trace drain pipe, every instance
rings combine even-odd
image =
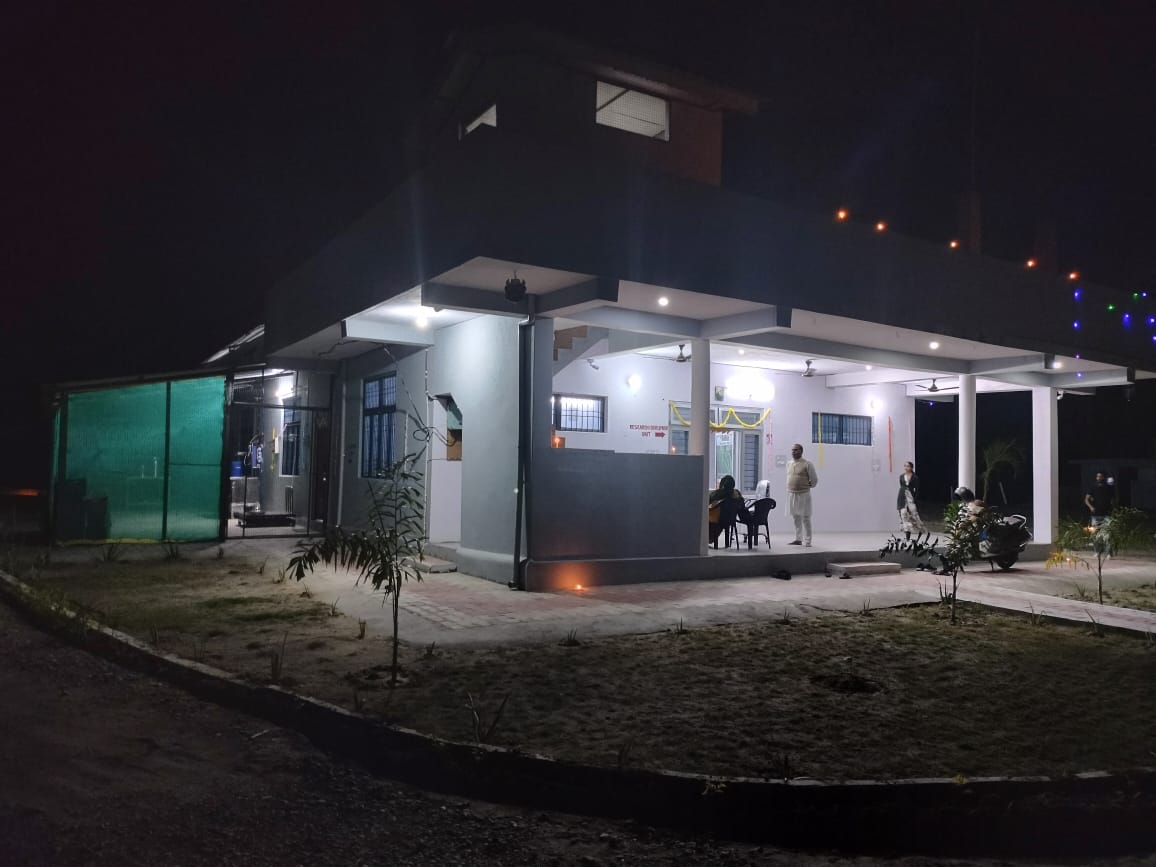
[[[338,464],[337,469],[337,506],[335,516],[335,525],[341,528],[343,521],[345,476],[347,468],[346,444],[347,408],[346,404],[347,394],[347,383],[348,365],[347,361],[343,360],[339,363],[338,374],[340,381],[340,392],[337,416],[335,427],[339,430],[338,448],[336,450]]]
[[[530,364],[532,357],[531,347],[535,320],[535,296],[526,295],[527,318],[518,324],[519,355],[518,380],[518,432],[514,547],[513,554],[513,576],[508,585],[510,589],[525,590],[522,542],[524,517],[528,510],[530,478],[529,443],[532,378]],[[526,521],[526,547],[529,551],[529,525]]]
[[[425,466],[423,482],[425,505],[423,519],[423,536],[428,541],[430,533],[431,523],[432,486],[431,481],[433,458],[433,438],[431,434],[431,424],[432,404],[436,400],[429,392],[429,351],[427,347],[423,352],[424,370],[424,379],[423,388],[426,399],[424,419],[426,440],[425,451]]]

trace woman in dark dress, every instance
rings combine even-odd
[[[897,504],[901,529],[908,539],[914,531],[917,535],[926,531],[919,514],[917,504],[919,489],[919,482],[911,462],[905,462],[904,471],[900,477]]]

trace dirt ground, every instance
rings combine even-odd
[[[199,559],[101,560],[98,548],[87,562],[26,568],[23,576],[46,592],[79,603],[95,617],[161,648],[263,682],[273,682],[422,731],[465,742],[478,740],[591,763],[764,777],[865,778],[1055,774],[1093,769],[1120,770],[1153,764],[1156,729],[1156,649],[1151,637],[1111,633],[1088,626],[1065,626],[963,606],[961,624],[950,626],[940,606],[921,606],[663,633],[514,647],[402,647],[403,685],[387,690],[389,635],[361,634],[360,623],[309,597],[302,585],[281,580],[272,566],[236,557]]]
[[[357,865],[618,865],[698,864],[737,865],[873,865],[881,860],[785,851],[685,836],[640,825],[498,806],[437,796],[370,775],[318,751],[296,733],[195,699],[179,690],[86,653],[29,626],[0,601],[0,833],[0,864],[27,867],[85,865],[214,867],[310,864],[319,867]],[[988,861],[945,861],[913,857],[896,862],[907,865],[995,863]],[[1112,864],[1139,865],[1142,859],[1123,859]]]

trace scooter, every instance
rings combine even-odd
[[[996,566],[1002,571],[1007,571],[1015,564],[1033,538],[1025,516],[1017,514],[1004,516],[997,513],[998,518],[990,524],[981,536],[979,547],[980,558],[988,561],[994,570]],[[954,494],[963,504],[963,508],[971,508],[971,503],[981,503],[970,489],[961,486],[955,490]]]

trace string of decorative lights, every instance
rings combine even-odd
[[[1133,331],[1133,322],[1143,320],[1147,327],[1154,332],[1149,339],[1156,345],[1156,310],[1138,309],[1147,306],[1140,303],[1147,300],[1150,294],[1146,291],[1133,291],[1130,299],[1136,309],[1127,309],[1114,301],[1102,301],[1105,311],[1115,317],[1119,317],[1120,326],[1126,332]],[[1077,285],[1073,292],[1073,303],[1077,305],[1071,328],[1075,331],[1081,331],[1083,325],[1092,313],[1092,308],[1085,304],[1085,289]],[[835,212],[835,221],[839,223],[847,223],[852,215],[847,208],[840,207]],[[887,221],[879,220],[874,223],[874,230],[879,233],[887,232],[888,227]],[[1025,260],[1024,265],[1028,270],[1036,269],[1040,264],[1037,258],[1032,257]],[[1068,271],[1067,280],[1074,282],[1081,280],[1082,275],[1078,270]],[[947,244],[949,249],[958,250],[963,247],[959,239],[950,239]],[[1075,358],[1080,360],[1080,354],[1076,353]],[[1077,373],[1077,377],[1082,377],[1082,373]]]

